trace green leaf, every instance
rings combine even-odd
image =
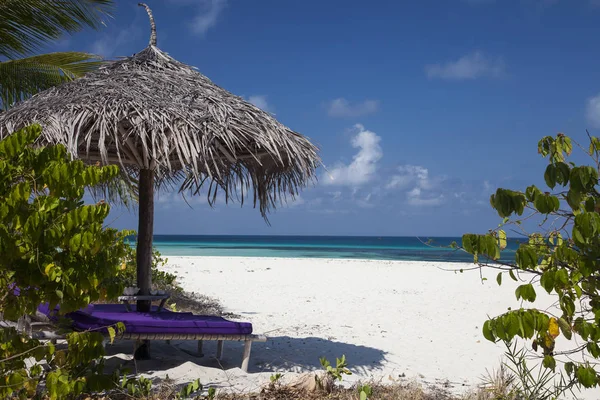
[[[484,323],[482,331],[484,336],[487,340],[493,342],[497,341],[496,340],[496,339],[493,332],[492,325],[492,321],[488,320]]]
[[[522,269],[535,269],[538,264],[538,258],[537,254],[535,250],[532,246],[522,244],[516,251],[516,262],[518,266]]]
[[[571,189],[569,189],[566,198],[568,204],[573,210],[577,210],[580,208],[583,197],[581,192]]]
[[[585,211],[589,212],[593,212],[596,211],[596,199],[593,197],[588,197],[585,202],[584,205]]]
[[[566,372],[569,376],[572,375],[572,374],[574,370],[574,363],[572,362],[566,362],[564,366]]]
[[[559,284],[560,288],[566,286],[569,280],[568,272],[564,269],[561,269],[556,271],[555,278],[555,284]]]
[[[543,194],[541,195],[537,195],[534,202],[535,207],[540,213],[544,214],[548,214],[556,211],[559,209],[560,205],[559,199],[557,197],[550,194]]]
[[[586,346],[587,351],[595,358],[598,358],[600,355],[600,347],[597,343],[593,342],[588,342]]]
[[[521,321],[513,311],[509,313],[504,315],[503,320],[508,341],[510,340],[521,331]]]
[[[504,230],[498,230],[498,243],[500,250],[504,250],[506,248],[507,244],[507,238],[506,234]]]
[[[559,301],[561,308],[564,312],[566,315],[570,317],[574,315],[575,309],[575,305],[573,301],[570,297],[566,296],[563,296]]]
[[[533,313],[530,311],[524,311],[521,317],[521,322],[523,330],[523,337],[525,338],[529,338],[533,337],[535,329],[535,319]]]
[[[497,274],[496,280],[499,286],[502,284],[502,274],[501,272]]]
[[[570,175],[571,189],[580,192],[587,192],[591,190],[594,186],[598,184],[598,171],[594,167],[588,166],[579,166],[573,168]]]
[[[555,165],[557,173],[556,174],[556,182],[562,185],[562,186],[566,186],[568,183],[570,175],[570,168],[567,163],[561,162],[559,162],[555,164]]]
[[[509,271],[509,275],[514,281],[518,281],[518,280],[514,273],[512,269],[510,270]]]
[[[536,298],[536,294],[535,289],[534,289],[532,284],[524,284],[526,285],[521,285],[517,288],[515,292],[517,300],[521,298],[524,300],[531,302],[534,302]]]
[[[475,250],[478,242],[477,237],[477,235],[471,234],[464,234],[462,237],[462,246],[467,253],[471,254],[475,254]]]
[[[557,174],[556,168],[554,164],[549,164],[546,169],[544,176],[545,181],[548,186],[553,189],[556,186]]]
[[[534,185],[530,185],[525,191],[525,197],[526,197],[528,201],[534,201],[537,196],[543,194],[541,193],[543,192]]]
[[[112,327],[108,327],[107,330],[109,335],[110,343],[113,344],[116,334],[116,332],[114,328]]]
[[[576,373],[576,377],[580,384],[586,388],[590,388],[596,385],[598,381],[598,378],[595,371],[592,367],[588,366],[578,366]]]
[[[556,360],[550,355],[546,355],[543,360],[543,365],[544,367],[552,370],[553,371],[555,370],[556,366]]]
[[[490,198],[490,203],[492,206],[502,218],[508,217],[514,213],[518,215],[522,215],[527,200],[525,195],[522,193],[500,188]]]
[[[542,275],[540,279],[540,283],[543,288],[549,293],[551,293],[554,288],[555,282],[555,276],[556,272],[552,270],[546,270]]]
[[[593,212],[583,212],[575,217],[573,229],[573,238],[578,246],[584,246],[597,238],[600,234],[600,214]]]

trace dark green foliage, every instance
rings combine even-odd
[[[110,297],[122,292],[122,284],[112,278],[119,274],[122,260],[127,254],[128,246],[123,239],[132,232],[122,232],[102,226],[109,211],[109,205],[102,201],[92,205],[84,205],[83,198],[85,189],[114,179],[119,173],[117,166],[104,167],[86,166],[80,161],[70,161],[64,146],[54,146],[35,148],[31,145],[41,132],[39,126],[32,126],[14,134],[0,142],[0,255],[0,307],[6,319],[14,320],[25,314],[33,314],[40,303],[49,302],[52,307],[60,303],[62,313],[77,310],[103,297]],[[17,297],[9,287],[14,284],[21,289],[21,295]]]
[[[175,291],[182,291],[181,287],[175,283],[176,277],[175,275],[168,272],[162,271],[158,268],[164,267],[169,260],[163,257],[156,249],[153,253],[151,269],[153,287],[157,289],[166,290],[170,292]],[[124,262],[121,266],[122,270],[118,278],[121,283],[128,287],[132,287],[136,286],[136,277],[137,273],[136,258],[136,248],[129,246],[124,257]]]
[[[559,133],[555,138],[548,136],[543,138],[538,145],[539,154],[550,159],[543,178],[550,189],[557,189],[555,193],[545,192],[532,185],[523,192],[501,189],[491,196],[491,205],[504,220],[500,227],[484,235],[467,234],[463,236],[462,249],[474,255],[474,261],[480,265],[503,270],[497,276],[498,285],[502,283],[502,274],[508,272],[512,279],[517,280],[520,272],[524,271],[528,273],[527,281],[516,289],[516,298],[535,303],[537,286],[556,297],[561,315],[555,315],[535,309],[523,309],[511,311],[484,322],[483,331],[485,338],[491,341],[499,340],[509,343],[516,338],[530,340],[533,350],[540,353],[544,368],[554,371],[558,366],[555,357],[555,339],[561,334],[570,341],[575,335],[578,341],[583,341],[585,350],[575,344],[575,351],[583,351],[595,359],[600,358],[600,197],[598,177],[600,169],[600,138],[590,137],[589,151],[581,146],[592,161],[592,165],[576,165],[566,160],[574,148],[571,139]],[[520,244],[513,264],[503,264],[497,261],[501,250],[506,244],[506,235],[502,225],[514,224],[524,231],[521,217],[526,209],[532,213],[524,218],[538,215],[542,217],[541,232],[527,234],[529,241]],[[565,386],[579,385],[585,387],[597,386],[600,380],[593,364],[570,362],[564,364],[564,370],[570,381]]]
[[[122,291],[123,284],[119,282],[120,265],[129,248],[124,238],[132,232],[122,232],[102,226],[110,208],[105,202],[84,206],[83,197],[86,189],[109,181],[119,174],[118,167],[85,166],[82,161],[71,161],[63,146],[33,147],[41,131],[40,126],[32,126],[19,131],[0,142],[0,255],[0,311],[7,320],[15,320],[24,315],[34,314],[39,304],[48,302],[51,308],[60,303],[60,314],[79,309],[98,299],[114,296]],[[99,332],[70,333],[67,337],[67,349],[57,349],[51,344],[44,344],[26,337],[11,329],[0,330],[0,397],[5,398],[11,395],[31,396],[36,392],[38,383],[44,382],[50,399],[60,399],[95,390],[102,390],[112,385],[113,377],[102,374],[103,337]],[[50,368],[42,369],[38,364],[26,369],[25,359],[32,355],[37,362],[44,360]],[[111,341],[123,326],[108,327]],[[21,290],[19,295],[13,289],[13,284]]]

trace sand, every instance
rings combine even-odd
[[[216,342],[205,342],[203,358],[193,357],[197,343],[180,341],[168,345],[158,341],[152,345],[153,360],[137,362],[138,370],[158,380],[168,376],[179,384],[198,378],[204,383],[235,391],[258,390],[275,371],[283,373],[286,381],[300,373],[320,368],[319,357],[324,356],[335,363],[335,357],[345,355],[353,375],[344,379],[346,386],[356,381],[375,380],[385,382],[415,380],[422,383],[443,385],[456,393],[466,392],[479,384],[486,371],[499,367],[505,348],[485,340],[480,332],[487,315],[498,315],[511,307],[520,307],[514,296],[515,283],[505,276],[501,287],[496,284],[496,272],[486,271],[482,282],[479,271],[453,272],[443,270],[474,267],[469,264],[395,261],[203,257],[170,257],[164,269],[177,275],[184,289],[219,299],[228,311],[240,316],[240,320],[252,322],[255,333],[264,333],[270,338],[267,342],[253,344],[248,375],[240,370],[243,344],[226,341],[223,361],[215,360]],[[127,359],[125,344],[118,344],[112,351]],[[539,293],[539,304],[549,304],[549,298]],[[600,398],[598,391],[577,398]]]

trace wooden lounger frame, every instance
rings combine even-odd
[[[267,336],[251,334],[245,335],[234,334],[222,335],[198,334],[166,334],[158,333],[154,334],[132,333],[125,332],[115,337],[116,340],[135,340],[134,354],[140,340],[165,340],[168,344],[172,340],[197,340],[197,356],[203,357],[203,342],[208,340],[217,341],[217,359],[221,360],[223,355],[223,341],[233,341],[244,342],[244,349],[241,368],[244,372],[248,371],[252,342],[267,342]],[[54,343],[58,339],[64,339],[64,335],[58,335],[53,332],[44,330],[41,328],[54,326],[51,322],[31,322],[29,318],[24,318],[24,331],[31,337],[42,340],[49,340]],[[17,328],[17,324],[4,321],[0,319],[0,328],[13,327]]]
[[[203,351],[203,342],[208,340],[217,341],[217,359],[221,360],[223,355],[223,341],[244,341],[244,349],[241,368],[244,372],[248,371],[252,342],[266,342],[267,337],[263,335],[252,335],[254,334],[242,335],[233,334],[225,335],[195,334],[162,334],[158,333],[154,334],[132,333],[123,332],[123,334],[116,337],[116,339],[131,340],[135,340],[134,353],[138,346],[138,342],[142,340],[165,340],[168,344],[172,340],[197,340],[197,355],[200,357],[204,356]]]

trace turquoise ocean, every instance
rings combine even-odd
[[[164,256],[224,256],[257,257],[309,258],[396,260],[466,262],[472,262],[472,256],[462,251],[458,251],[445,247],[454,241],[460,244],[461,240],[457,237],[366,237],[344,236],[220,236],[198,235],[154,235],[154,245]],[[506,261],[513,261],[519,243],[514,239],[501,254],[501,260]],[[431,239],[430,245],[425,243]]]

